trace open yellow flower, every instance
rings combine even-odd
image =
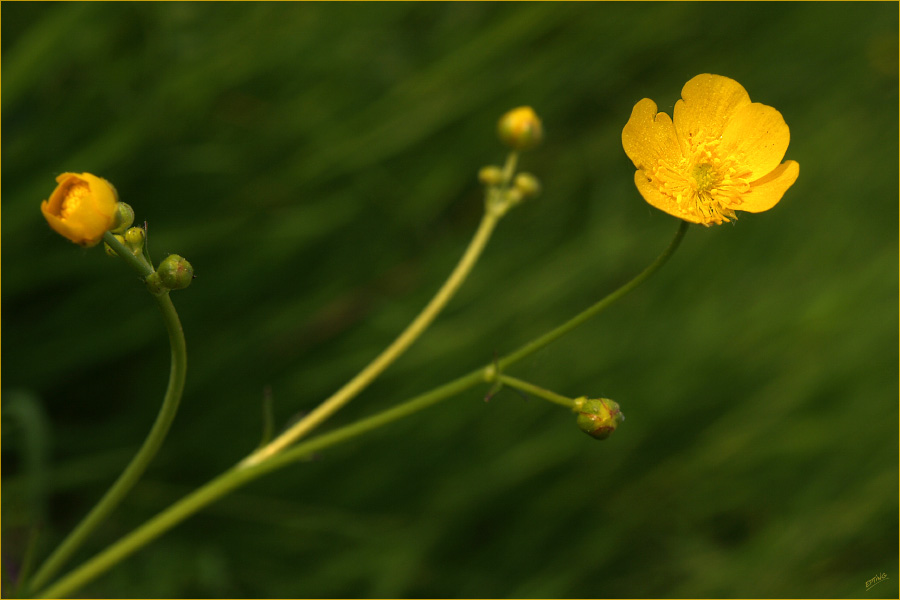
[[[97,244],[105,232],[113,228],[116,223],[118,198],[114,187],[106,180],[88,173],[64,173],[56,178],[58,185],[48,200],[44,200],[41,205],[41,211],[51,227],[57,232],[68,239],[83,246],[92,246]]]
[[[736,81],[719,75],[701,74],[687,82],[673,111],[674,119],[657,111],[657,104],[646,98],[636,104],[622,134],[623,148],[637,169],[635,183],[640,193],[649,204],[684,220],[705,225],[720,224],[736,218],[735,211],[762,212],[773,207],[799,176],[799,164],[791,160],[781,163],[790,141],[789,129],[780,113],[774,108],[758,103],[752,103],[745,89]]]

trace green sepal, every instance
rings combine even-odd
[[[110,230],[113,234],[122,234],[133,224],[135,216],[134,210],[129,204],[122,202],[117,202],[117,212],[115,218],[115,224],[114,228]]]

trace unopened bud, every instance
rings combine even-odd
[[[506,200],[510,208],[516,205],[522,201],[524,197],[521,191],[517,188],[512,188],[507,190],[505,194]]]
[[[136,227],[131,227],[124,233],[124,244],[136,255],[141,252],[145,238],[145,232],[142,228]]]
[[[602,398],[598,399],[589,399],[582,397],[575,400],[574,410],[577,414],[577,426],[583,431],[592,437],[602,440],[608,438],[620,423],[624,421],[624,416],[621,412],[618,404],[611,400]]]
[[[181,256],[173,254],[168,256],[162,261],[157,269],[157,273],[160,283],[165,287],[169,289],[183,289],[189,286],[193,278],[193,268],[189,262]]]
[[[117,212],[115,216],[115,227],[110,231],[115,234],[123,234],[134,222],[134,217],[135,217],[133,208],[128,203],[119,202],[117,205]]]
[[[496,186],[503,182],[503,172],[498,166],[486,166],[481,168],[478,175],[479,181],[486,186]]]
[[[498,133],[501,141],[513,149],[521,151],[536,147],[542,141],[543,133],[541,121],[531,107],[526,106],[514,109],[503,115],[498,124]]]
[[[104,249],[106,253],[110,256],[114,257],[118,257],[118,253],[108,244],[104,241]],[[125,244],[125,240],[123,236],[119,234],[114,234],[114,238],[120,243],[124,245]]]
[[[520,173],[515,177],[514,184],[515,189],[519,190],[524,198],[535,198],[541,192],[541,186],[539,180],[533,175],[529,173]]]

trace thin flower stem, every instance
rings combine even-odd
[[[527,393],[571,409],[575,406],[574,400],[520,379],[501,374],[496,376],[496,380]]]
[[[503,182],[503,186],[508,186],[512,179],[513,174],[514,174],[518,163],[519,153],[515,151],[509,153],[502,170]]]
[[[682,222],[671,243],[655,261],[633,279],[566,323],[502,358],[496,363],[491,363],[394,407],[317,437],[310,439],[256,464],[232,468],[174,504],[38,594],[39,598],[58,598],[67,596],[193,514],[237,488],[263,475],[308,457],[313,453],[344,442],[418,412],[479,384],[493,382],[498,378],[497,365],[509,366],[537,351],[597,314],[640,284],[667,261],[678,247],[687,229],[687,222]]]
[[[241,486],[265,474],[306,458],[316,452],[348,440],[410,415],[485,381],[485,369],[479,369],[392,408],[349,425],[298,444],[262,462],[241,468],[237,465],[174,504],[134,531],[36,595],[37,598],[61,598],[67,596],[199,510]]]
[[[567,322],[523,346],[517,350],[498,361],[497,365],[500,371],[509,366],[536,352],[577,327],[602,311],[638,286],[665,264],[681,243],[689,225],[688,221],[680,221],[680,226],[669,245],[658,258],[634,278],[601,300]]]
[[[306,416],[273,440],[247,457],[240,463],[240,467],[245,468],[265,460],[281,451],[324,421],[362,391],[408,348],[426,329],[453,296],[470,272],[484,249],[499,219],[497,215],[490,211],[486,211],[476,233],[458,264],[444,284],[424,309],[390,345],[350,381]]]
[[[171,359],[169,380],[162,404],[152,428],[140,449],[119,477],[102,498],[55,550],[42,565],[28,585],[31,591],[41,588],[56,573],[87,538],[92,531],[115,509],[142,475],[161,446],[175,416],[183,393],[187,364],[186,345],[182,326],[169,294],[154,297],[162,314],[171,347]],[[138,259],[126,248],[107,233],[107,241],[126,261],[133,268],[145,276],[144,263]],[[126,260],[130,255],[135,261]]]

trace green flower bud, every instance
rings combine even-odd
[[[120,202],[117,205],[117,211],[115,217],[115,227],[110,231],[115,234],[121,234],[125,232],[125,230],[132,226],[135,217],[133,208],[126,203]]]
[[[541,188],[539,180],[533,175],[529,173],[520,173],[515,177],[514,184],[514,188],[520,191],[520,192],[524,198],[533,198],[540,194]]]
[[[602,398],[598,399],[589,399],[582,397],[575,400],[574,410],[577,414],[577,426],[583,431],[592,437],[602,440],[608,438],[620,423],[624,421],[624,416],[621,412],[618,404],[611,400]]]
[[[163,286],[171,290],[178,289],[183,289],[189,286],[193,278],[193,268],[189,262],[181,256],[173,254],[165,258],[160,264],[157,270],[159,281]]]
[[[118,257],[117,252],[110,246],[104,241],[104,249],[106,253],[110,256],[114,257]],[[125,240],[123,236],[119,234],[115,234],[114,236],[119,243],[125,245]]]
[[[532,108],[527,106],[514,109],[503,115],[498,124],[498,134],[502,142],[513,149],[521,151],[531,149],[539,145],[543,137],[542,123]]]
[[[512,188],[506,191],[506,197],[509,207],[515,206],[522,201],[524,197],[522,193],[518,188]]]
[[[498,166],[485,166],[479,170],[478,178],[481,183],[487,186],[496,186],[503,182],[503,172]]]
[[[139,227],[131,227],[124,233],[124,244],[136,255],[141,252],[145,239],[145,231]]]

